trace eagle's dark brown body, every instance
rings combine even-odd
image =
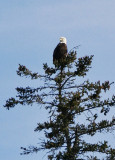
[[[64,43],[59,43],[56,47],[53,53],[53,63],[55,63],[55,61],[59,61],[61,59],[66,57],[67,55],[67,45]]]

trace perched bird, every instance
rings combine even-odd
[[[53,62],[55,65],[55,62],[58,62],[63,59],[67,57],[67,51],[68,53],[67,46],[67,41],[65,37],[61,37],[60,40],[59,44],[58,44],[54,50],[53,55]]]

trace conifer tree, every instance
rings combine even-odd
[[[42,75],[37,73],[33,73],[23,65],[19,65],[17,73],[20,76],[30,77],[32,79],[39,79],[45,83],[41,86],[38,86],[38,88],[26,87],[27,88],[19,87],[16,88],[17,92],[16,98],[11,98],[7,100],[5,106],[8,110],[18,104],[23,105],[32,105],[36,103],[43,106],[48,112],[48,120],[43,123],[38,123],[35,129],[36,132],[44,131],[45,138],[41,142],[39,146],[31,146],[27,148],[23,147],[20,148],[24,150],[22,154],[27,154],[40,151],[41,150],[45,150],[48,152],[47,155],[49,160],[82,160],[86,159],[97,160],[98,158],[97,156],[93,157],[88,153],[105,153],[106,155],[105,159],[110,160],[114,160],[115,154],[115,149],[110,146],[107,141],[98,142],[94,144],[90,142],[87,142],[84,138],[85,135],[92,137],[96,135],[96,133],[106,133],[114,130],[115,120],[113,116],[111,116],[111,120],[107,120],[106,117],[109,112],[111,108],[115,107],[115,98],[114,94],[111,98],[105,99],[102,97],[103,91],[106,92],[110,89],[112,83],[109,83],[109,81],[102,82],[98,81],[94,83],[88,80],[84,80],[84,78],[91,67],[93,56],[86,56],[81,58],[77,58],[76,51],[71,51],[66,58],[60,61],[55,63],[54,67],[49,67],[47,63],[42,65],[45,73]],[[79,77],[83,78],[83,82],[78,80]],[[80,117],[83,117],[83,122],[79,121]],[[103,120],[99,117],[103,117]]]

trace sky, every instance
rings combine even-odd
[[[68,51],[75,46],[80,45],[78,52],[78,57],[89,55],[94,55],[92,66],[92,68],[89,72],[87,77],[89,80],[94,82],[99,80],[102,82],[108,80],[111,82],[115,81],[115,0],[70,0],[62,0],[64,1],[56,0],[43,0],[45,1],[37,0],[0,0],[0,159],[5,160],[42,160],[46,160],[47,156],[42,152],[35,154],[31,154],[27,156],[20,156],[20,147],[23,147],[38,143],[38,133],[35,133],[34,130],[38,122],[41,122],[47,119],[47,114],[43,109],[38,106],[18,106],[8,111],[3,106],[8,98],[15,96],[16,94],[15,88],[22,86],[39,86],[40,82],[18,77],[16,73],[19,64],[25,65],[29,69],[34,72],[43,73],[43,63],[48,63],[48,65],[52,66],[52,56],[54,48],[58,43],[61,36],[67,37]],[[115,93],[115,83],[109,92],[108,97]],[[115,137],[115,132],[112,136],[106,135],[109,140],[111,144]]]

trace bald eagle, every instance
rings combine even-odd
[[[55,62],[58,62],[63,59],[66,58],[68,50],[67,49],[67,41],[65,37],[61,37],[60,40],[59,44],[58,44],[54,50],[53,55],[53,64],[55,64]]]

